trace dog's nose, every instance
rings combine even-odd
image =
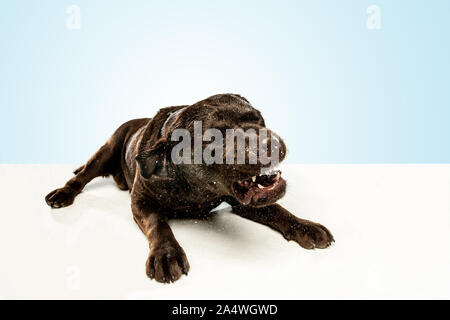
[[[263,150],[267,150],[267,155],[273,159],[278,159],[280,163],[282,161],[283,161],[286,156],[286,150],[287,152],[286,146],[284,142],[280,137],[279,135],[272,131],[267,129],[267,139],[264,139],[261,141]]]
[[[287,149],[285,144],[283,140],[278,136],[279,142],[279,152],[280,162],[284,160],[286,156],[287,152]]]
[[[226,139],[226,154],[223,155],[226,159],[227,163],[230,163],[229,159],[232,157],[236,164],[245,164],[261,166],[276,166],[278,162],[283,161],[286,155],[286,146],[283,140],[274,132],[264,127],[256,126],[255,126],[241,128],[241,130],[236,132],[236,141],[234,136]],[[228,144],[235,146],[229,149]]]
[[[280,137],[280,136],[273,131],[264,127],[254,127],[249,128],[255,130],[253,135],[248,135],[248,139],[245,143],[253,142],[253,145],[257,140],[257,146],[250,147],[248,156],[252,155],[260,160],[261,164],[265,166],[270,164],[275,166],[277,165],[276,161],[280,162],[284,160],[286,156],[287,150],[286,146],[284,142]]]

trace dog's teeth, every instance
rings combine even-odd
[[[265,187],[261,185],[262,184],[257,184],[258,188],[262,189]]]
[[[275,179],[275,181],[278,181],[281,175],[280,172],[277,172]]]
[[[256,180],[256,176],[253,176],[252,179],[253,182],[257,181]]]

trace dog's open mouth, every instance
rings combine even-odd
[[[238,201],[245,205],[261,205],[271,203],[276,201],[283,196],[286,186],[286,182],[281,176],[281,171],[274,171],[269,174],[263,174],[234,182],[233,185],[233,191]]]

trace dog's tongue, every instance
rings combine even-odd
[[[268,191],[266,187],[270,187],[272,185],[277,182],[281,174],[281,171],[276,171],[269,175],[263,175],[257,176],[244,180],[238,182],[238,184],[244,188],[249,188],[245,193],[241,193],[239,197],[242,204],[246,205],[250,204],[252,200],[257,201],[262,198],[266,196],[267,192]]]

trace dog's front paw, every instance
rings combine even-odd
[[[300,244],[303,248],[310,249],[319,248],[323,249],[331,245],[334,240],[333,236],[327,228],[320,224],[305,220],[300,220],[293,224],[290,228],[285,234],[285,238],[289,240],[293,240]]]
[[[45,198],[46,203],[51,207],[54,208],[59,208],[71,205],[73,203],[74,199],[78,193],[69,187],[65,186],[65,187],[58,189],[55,190],[49,193]]]
[[[149,278],[154,279],[159,282],[166,283],[173,282],[180,278],[182,274],[187,274],[190,267],[184,250],[178,245],[171,245],[158,246],[151,250],[146,265],[146,272]]]

